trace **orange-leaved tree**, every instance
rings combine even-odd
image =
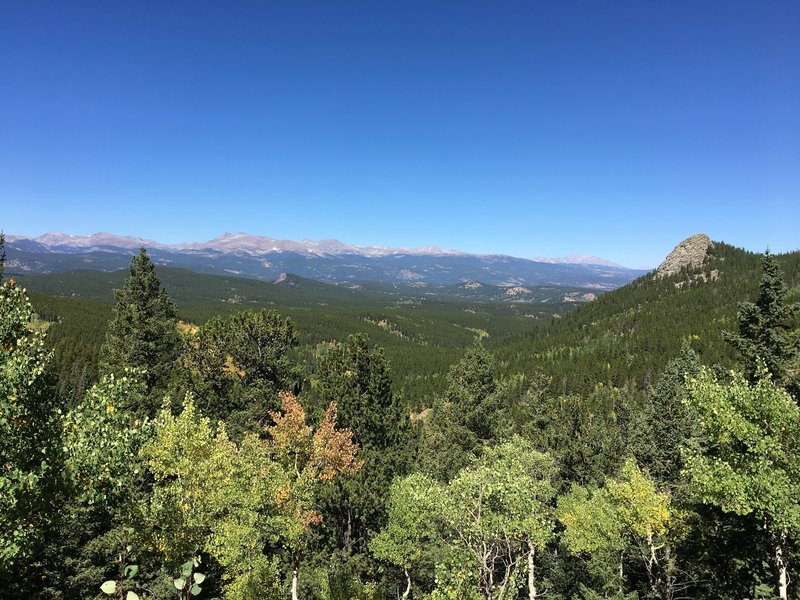
[[[336,405],[333,401],[328,407],[316,431],[307,424],[304,410],[294,395],[289,392],[282,392],[280,396],[282,412],[270,412],[274,424],[266,429],[270,437],[274,456],[281,469],[282,484],[278,488],[276,504],[284,520],[283,532],[293,561],[292,580],[292,598],[297,600],[297,578],[299,562],[305,542],[305,535],[312,526],[322,521],[322,516],[316,509],[316,501],[322,486],[339,478],[355,475],[363,465],[363,461],[355,459],[358,447],[352,440],[352,432],[348,429],[336,429]]]

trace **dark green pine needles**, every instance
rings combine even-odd
[[[141,375],[148,391],[165,389],[175,361],[178,346],[176,308],[162,287],[154,266],[143,247],[139,254],[133,257],[130,266],[130,275],[121,289],[113,291],[117,302],[107,333],[102,353],[103,359],[101,370],[103,374],[112,373],[119,375],[127,369],[136,368]],[[148,412],[153,412],[160,402],[156,401]]]

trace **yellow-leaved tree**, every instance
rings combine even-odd
[[[357,448],[349,431],[335,429],[336,409],[332,403],[315,432],[306,422],[304,411],[293,394],[281,393],[282,411],[271,413],[274,424],[266,428],[267,438],[248,433],[238,444],[231,440],[222,424],[214,426],[198,413],[190,397],[185,401],[182,413],[174,417],[166,407],[157,417],[155,435],[143,448],[141,454],[153,476],[155,485],[144,516],[149,544],[162,555],[164,564],[179,564],[185,557],[204,552],[213,557],[225,570],[224,581],[226,597],[235,600],[266,598],[282,593],[282,564],[277,553],[265,552],[265,548],[280,548],[291,557],[292,595],[297,596],[297,567],[307,531],[322,520],[315,506],[319,490],[330,481],[356,473],[362,464],[356,460]]]

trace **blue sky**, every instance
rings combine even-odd
[[[800,2],[689,1],[343,2],[40,2],[0,2],[0,225],[6,232],[35,235],[54,230],[78,234],[107,231],[171,242],[208,239],[229,230],[289,239],[333,237],[360,245],[435,245],[477,252],[527,256],[590,253],[634,267],[654,267],[679,240],[698,232],[753,250],[789,251],[800,246]]]

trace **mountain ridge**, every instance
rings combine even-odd
[[[10,273],[23,274],[59,273],[79,269],[113,271],[127,267],[131,256],[141,247],[146,247],[153,262],[159,265],[184,268],[200,273],[230,275],[272,282],[284,272],[327,283],[379,282],[393,284],[450,285],[472,280],[499,286],[540,286],[557,285],[603,291],[614,289],[642,275],[647,271],[595,264],[568,264],[561,262],[541,262],[504,255],[477,255],[431,247],[413,249],[351,246],[335,240],[305,240],[297,242],[239,233],[227,233],[207,242],[189,242],[181,244],[164,244],[131,236],[116,236],[106,233],[77,236],[56,232],[34,238],[12,235],[6,237],[7,266]]]
[[[602,258],[585,254],[572,254],[561,257],[519,257],[497,253],[475,253],[429,245],[417,247],[365,246],[349,244],[333,239],[316,240],[305,238],[299,241],[287,240],[251,234],[244,232],[225,232],[210,240],[202,242],[194,241],[169,244],[135,236],[118,235],[106,232],[97,232],[85,235],[76,235],[54,231],[37,236],[6,235],[7,242],[34,242],[49,250],[70,248],[91,249],[115,248],[136,249],[140,247],[171,251],[193,251],[208,250],[231,253],[267,254],[273,252],[287,251],[327,256],[350,254],[366,256],[413,255],[491,257],[509,257],[550,264],[574,264],[603,266],[628,269],[624,266]]]

